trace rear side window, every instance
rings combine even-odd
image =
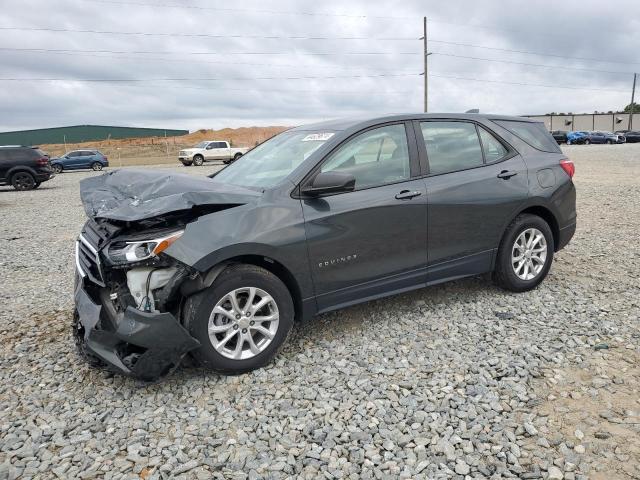
[[[215,148],[226,148],[226,143],[222,142],[216,142]]]
[[[430,174],[441,174],[476,167],[483,165],[483,156],[475,124],[462,122],[433,121],[435,122],[421,122],[421,129],[426,147]]]
[[[508,149],[490,133],[482,127],[478,127],[481,141],[484,152],[486,163],[492,163],[501,159],[508,154]]]
[[[494,122],[503,127],[521,139],[534,148],[542,151],[554,153],[560,153],[561,151],[555,140],[546,130],[542,123],[535,122],[526,122],[502,120],[497,120]]]

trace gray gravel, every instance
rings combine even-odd
[[[551,368],[578,363],[600,343],[612,337],[637,349],[640,294],[638,236],[640,221],[640,145],[566,147],[577,166],[579,229],[571,245],[559,254],[547,280],[535,291],[517,295],[501,291],[482,278],[474,278],[377,301],[327,315],[296,327],[287,345],[272,366],[246,375],[225,378],[186,365],[162,383],[145,387],[129,379],[90,369],[76,358],[69,332],[72,307],[73,240],[85,218],[78,197],[78,181],[95,173],[64,173],[34,192],[17,192],[0,186],[0,267],[2,311],[0,318],[0,480],[7,478],[289,478],[588,478],[591,452],[568,448],[561,434],[548,433],[547,419],[534,411],[542,399],[531,386]],[[213,167],[174,169],[202,175]]]

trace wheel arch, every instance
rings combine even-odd
[[[10,184],[14,175],[17,173],[22,172],[26,172],[32,175],[35,179],[37,175],[36,171],[32,169],[32,168],[28,166],[21,165],[19,166],[15,166],[8,170],[6,175],[7,183]]]
[[[299,321],[306,317],[304,310],[303,299],[300,286],[291,271],[282,263],[270,257],[257,254],[244,254],[228,258],[213,266],[201,274],[202,282],[197,286],[206,288],[213,284],[218,276],[229,266],[235,264],[245,264],[257,266],[265,269],[280,279],[285,285],[289,291],[294,305],[295,315],[295,320]]]
[[[543,219],[549,226],[552,232],[554,243],[554,251],[558,251],[558,247],[560,238],[560,231],[557,219],[553,212],[548,208],[542,205],[533,205],[525,208],[518,212],[513,218],[523,214],[530,214],[535,215]],[[510,223],[514,219],[511,219]]]

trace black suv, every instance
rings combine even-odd
[[[283,344],[295,321],[361,302],[460,278],[492,272],[497,285],[517,293],[535,288],[548,274],[554,254],[571,240],[576,227],[574,168],[542,124],[521,118],[496,116],[417,114],[358,120],[333,121],[295,128],[276,136],[209,178],[150,170],[119,170],[81,181],[81,196],[88,218],[76,244],[75,339],[80,352],[87,360],[145,380],[157,379],[173,369],[188,352],[205,367],[228,373],[245,372],[267,364]]]
[[[43,182],[53,178],[54,173],[49,164],[49,157],[42,151],[36,147],[18,146],[0,146],[0,185],[11,185],[17,190],[31,190],[37,188]]]

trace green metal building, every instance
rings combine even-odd
[[[73,126],[61,127],[5,132],[0,132],[0,145],[29,145],[75,143],[113,139],[152,137],[168,137],[179,136],[189,134],[188,130],[145,128],[93,125],[77,125]]]

